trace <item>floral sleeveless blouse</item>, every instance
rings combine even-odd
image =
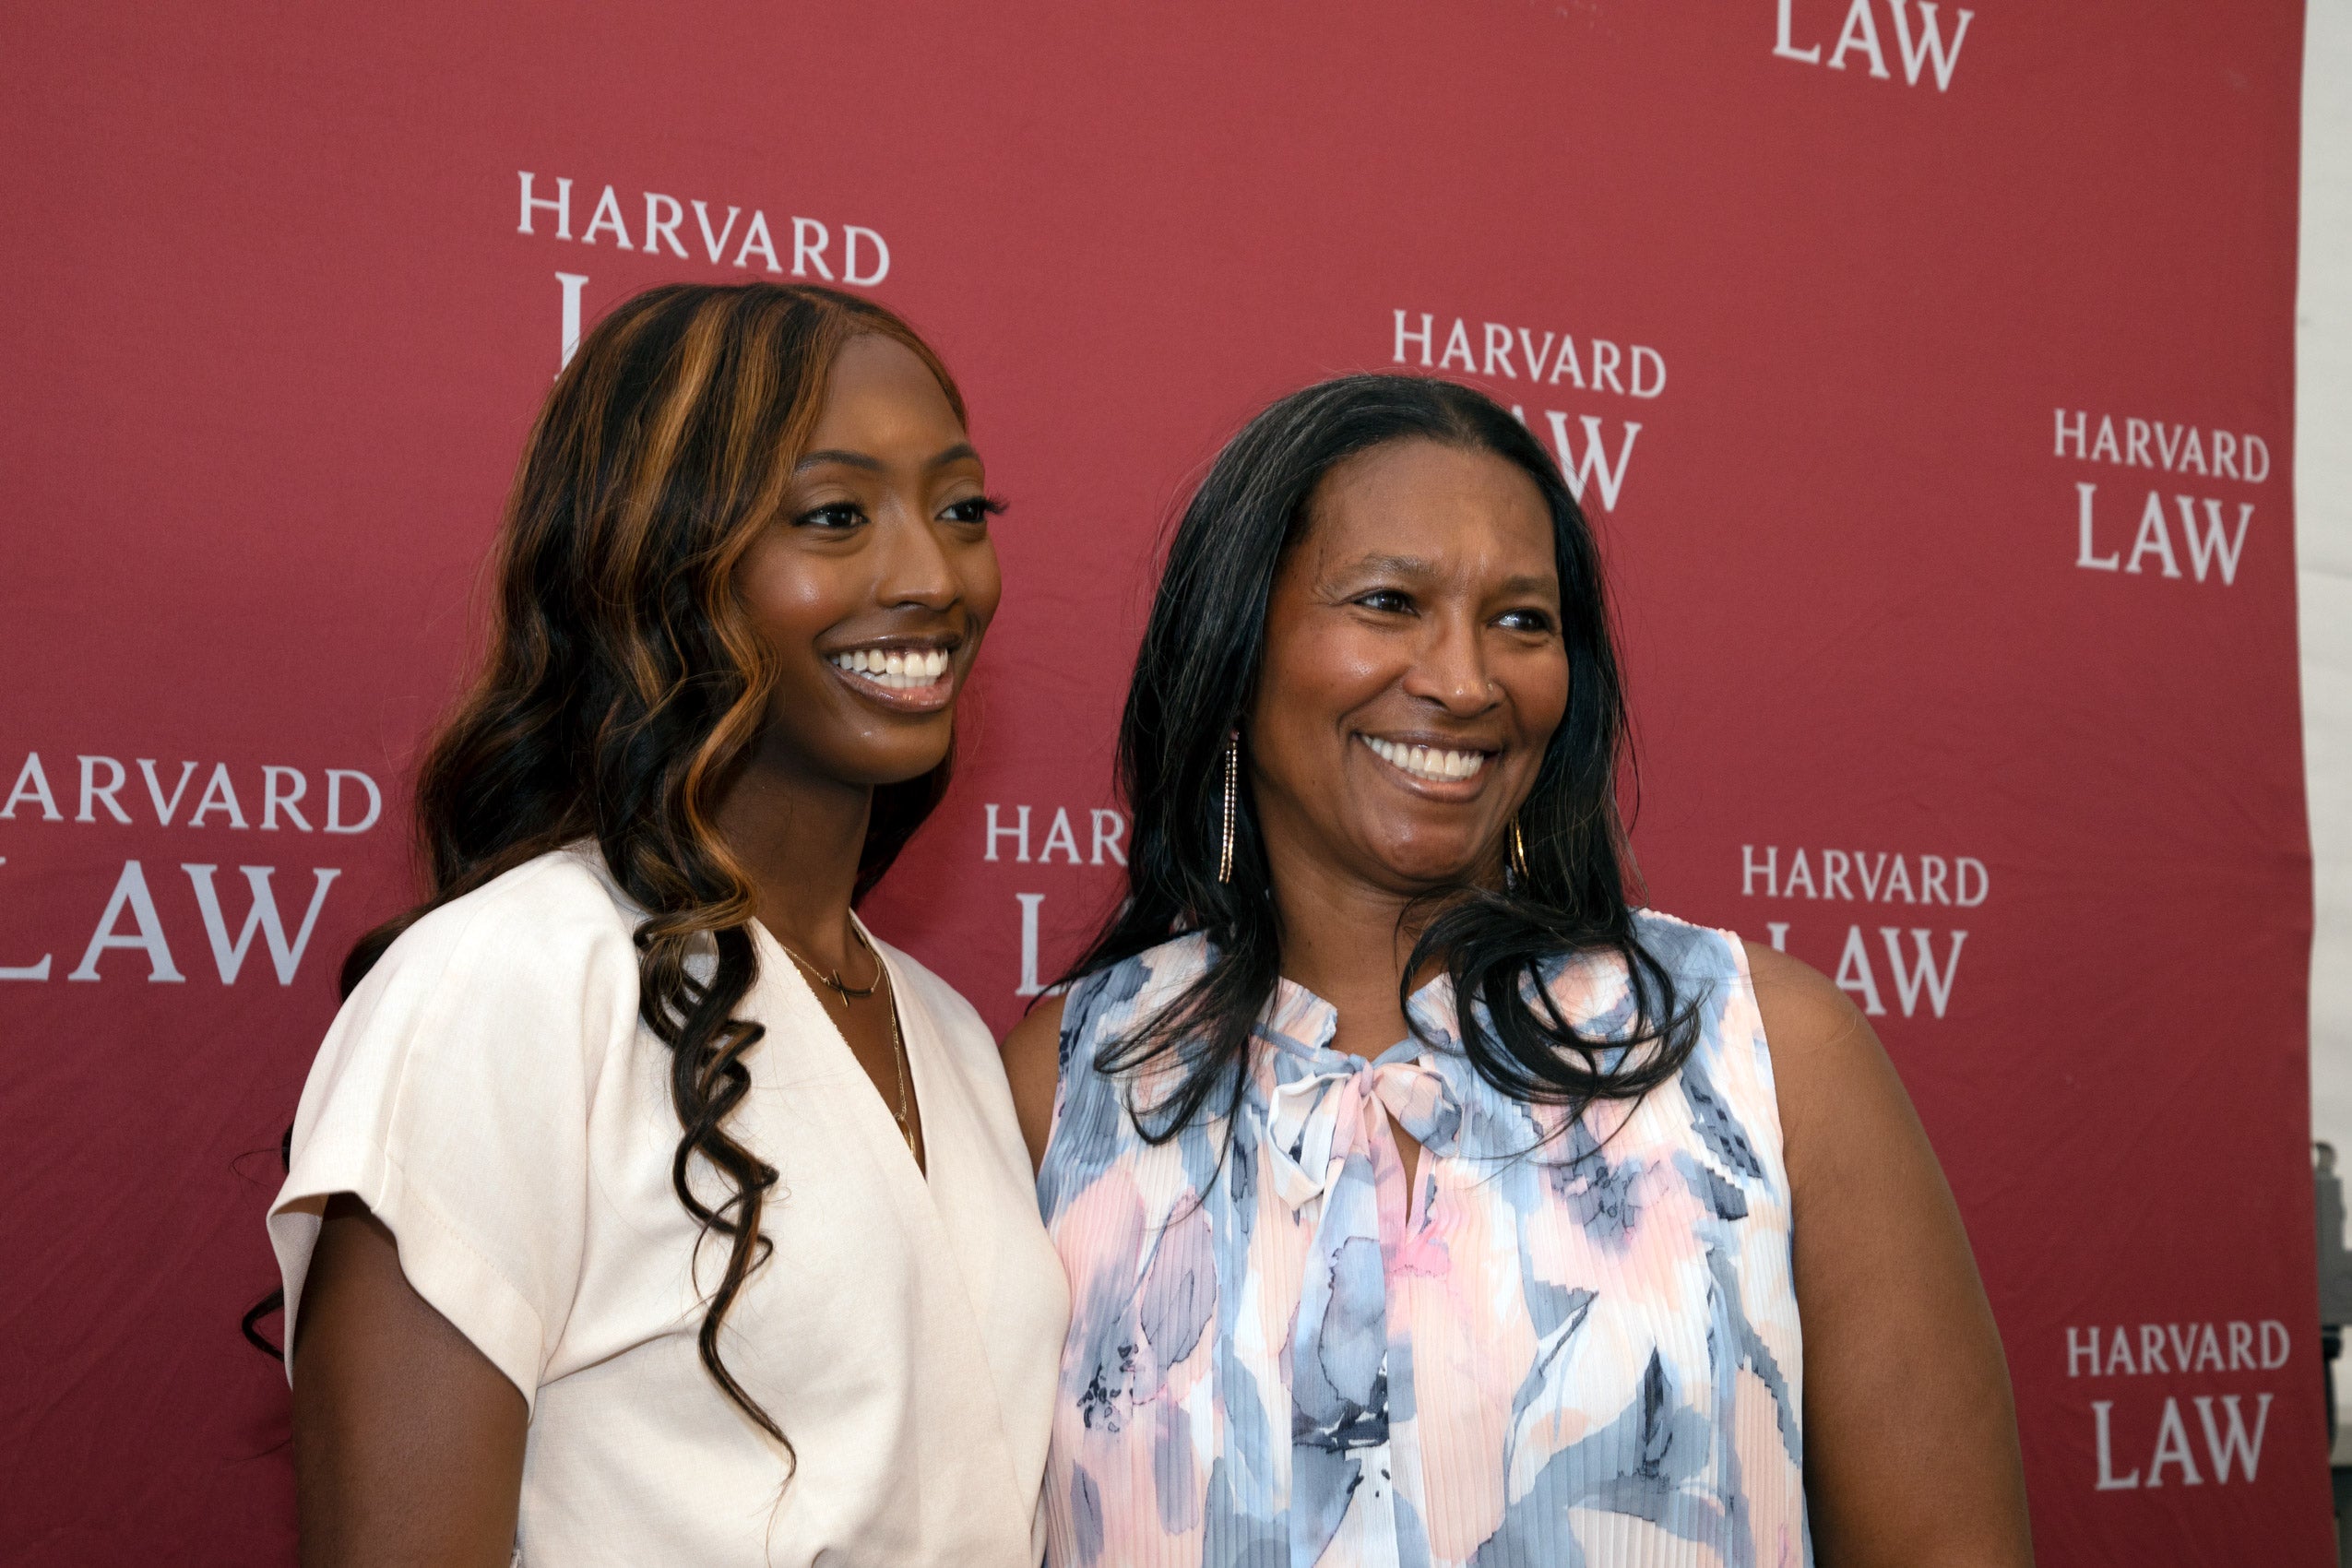
[[[1412,997],[1409,1013],[1436,1046],[1409,1038],[1370,1062],[1333,1050],[1336,1009],[1286,980],[1264,1016],[1229,1153],[1222,1120],[1194,1124],[1158,1146],[1138,1135],[1126,1106],[1136,1081],[1099,1072],[1096,1055],[1161,1008],[1205,968],[1206,940],[1182,937],[1078,982],[1064,1004],[1056,1118],[1039,1182],[1042,1214],[1070,1277],[1074,1308],[1053,1417],[1044,1501],[1050,1568],[1215,1564],[1217,1568],[1792,1568],[1811,1562],[1800,1468],[1801,1339],[1791,1276],[1790,1210],[1771,1064],[1742,946],[1728,935],[1641,912],[1637,935],[1699,1009],[1700,1040],[1679,1076],[1635,1104],[1598,1104],[1577,1120],[1500,1095],[1462,1054],[1450,982],[1441,977]],[[1563,956],[1544,977],[1563,1015],[1587,1038],[1624,1035],[1632,1015],[1624,966],[1617,959]],[[1409,1192],[1388,1116],[1423,1148]]]

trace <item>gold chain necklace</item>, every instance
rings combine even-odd
[[[897,1099],[893,1114],[911,1156],[921,1164],[921,1153],[913,1123],[908,1087],[908,1063],[901,1034],[898,1011],[894,988],[890,1001],[890,1013],[894,1062],[897,1074]]]
[[[875,979],[862,989],[849,986],[842,979],[839,968],[826,972],[778,938],[778,944],[816,980],[837,992],[845,1004],[872,997],[884,978],[884,968],[878,955],[853,922],[851,930],[874,960]]]
[[[908,1086],[908,1064],[895,989],[890,988],[889,1009],[894,1066],[897,1083],[897,1102],[889,1108],[911,1155],[921,1159]],[[849,986],[842,980],[838,968],[827,973],[778,938],[777,944],[813,978],[839,994],[845,1007],[857,1001],[871,998],[886,980],[886,968],[872,943],[853,921],[850,928],[874,962],[874,980],[862,989]]]

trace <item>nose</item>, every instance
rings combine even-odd
[[[876,588],[877,599],[884,608],[918,608],[936,612],[947,610],[962,597],[962,582],[936,530],[927,524],[921,504],[895,506],[880,531],[882,550]]]
[[[1473,718],[1486,711],[1500,699],[1488,670],[1483,643],[1475,617],[1466,614],[1442,614],[1430,617],[1428,634],[1402,683],[1407,695],[1433,703],[1455,718]]]

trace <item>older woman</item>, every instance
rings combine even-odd
[[[1136,667],[1122,732],[1123,783],[1135,815],[1129,896],[1058,998],[1034,1010],[1006,1042],[1007,1062],[1074,1302],[1047,1464],[1048,1562],[1057,1564],[2018,1564],[2031,1561],[2013,1415],[2001,1348],[1954,1204],[1902,1087],[1865,1022],[1820,975],[1773,951],[1630,906],[1615,779],[1624,720],[1596,547],[1562,478],[1520,423],[1478,393],[1433,380],[1359,375],[1307,389],[1267,409],[1220,456],[1177,533]]]

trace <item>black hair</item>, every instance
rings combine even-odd
[[[1634,1099],[1678,1073],[1696,1041],[1696,1021],[1666,968],[1637,941],[1627,885],[1632,861],[1616,794],[1620,763],[1629,754],[1624,699],[1597,541],[1561,471],[1520,421],[1478,391],[1436,378],[1359,374],[1313,386],[1273,403],[1226,445],[1185,509],[1169,551],[1124,707],[1118,753],[1119,787],[1134,816],[1126,897],[1065,978],[1070,983],[1183,933],[1203,932],[1211,949],[1206,972],[1128,1037],[1105,1043],[1095,1064],[1109,1074],[1164,1064],[1179,1070],[1147,1111],[1129,1101],[1140,1134],[1164,1143],[1216,1102],[1229,1123],[1242,1099],[1253,1031],[1279,980],[1280,944],[1268,863],[1246,789],[1234,820],[1231,880],[1219,882],[1225,748],[1245,723],[1263,664],[1267,606],[1279,565],[1304,531],[1319,484],[1342,460],[1391,442],[1418,439],[1501,457],[1533,481],[1550,516],[1571,681],[1568,706],[1518,814],[1526,867],[1499,889],[1471,885],[1436,890],[1415,907],[1431,912],[1399,979],[1400,1006],[1415,974],[1441,960],[1459,1000],[1461,1042],[1475,1071],[1504,1095],[1577,1108],[1598,1099]],[[1542,984],[1544,968],[1564,952],[1616,956],[1629,974],[1632,1018],[1606,1039],[1578,1034]]]

